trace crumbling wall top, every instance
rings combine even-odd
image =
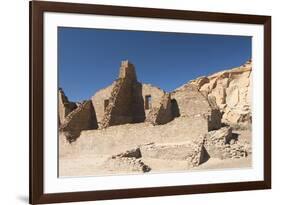
[[[121,62],[121,65],[119,73],[119,78],[123,78],[130,79],[133,81],[137,81],[137,78],[134,65],[127,60]]]

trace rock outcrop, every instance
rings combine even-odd
[[[59,129],[61,132],[65,132],[66,138],[71,142],[76,140],[82,130],[88,130],[97,129],[98,127],[94,109],[92,105],[91,101],[86,101],[82,103],[78,106],[78,107],[70,113],[69,113],[61,125],[60,125]]]
[[[195,85],[204,96],[209,97],[213,97],[215,100],[222,113],[222,122],[234,126],[238,126],[242,127],[249,126],[251,123],[252,118],[251,109],[252,84],[252,80],[251,76],[252,72],[252,63],[250,59],[243,65],[239,67],[219,72],[207,77],[201,77],[197,79],[190,82],[189,84]]]

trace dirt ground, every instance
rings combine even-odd
[[[92,155],[82,154],[84,155],[74,157],[64,158],[60,160],[60,164],[59,173],[60,176],[68,177],[91,176],[112,175],[127,174],[131,174],[136,173],[141,174],[141,172],[133,172],[124,170],[118,171],[111,169],[105,169],[104,164],[110,156],[102,155]],[[143,158],[142,161],[150,166],[152,170],[144,174],[154,173],[169,172],[178,172],[200,170],[216,170],[230,168],[251,168],[251,157],[246,158],[234,159],[226,159],[222,160],[213,158],[211,158],[206,162],[202,164],[197,167],[191,168],[188,167],[186,161],[182,160],[168,160],[147,158]]]

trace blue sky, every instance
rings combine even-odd
[[[135,65],[138,81],[145,83],[150,83],[169,92],[189,81],[203,75],[208,75],[218,71],[238,66],[242,64],[251,58],[251,37],[243,36],[210,35],[194,34],[188,34],[161,32],[150,32],[94,29],[60,27],[58,30],[58,47],[59,87],[62,87],[69,99],[73,101],[78,101],[89,99],[98,90],[110,84],[118,77],[118,73],[121,61],[127,59]]]

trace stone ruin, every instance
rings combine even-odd
[[[91,101],[85,101],[80,104],[78,104],[77,108],[72,111],[66,116],[62,122],[59,127],[59,131],[64,132],[68,141],[71,142],[75,141],[78,136],[79,136],[81,131],[83,130],[87,130],[96,129],[98,128],[94,109],[92,105]]]
[[[232,131],[232,127],[236,128],[235,125],[241,125],[246,126],[251,123],[251,105],[249,100],[251,88],[251,62],[247,62],[245,65],[231,70],[219,72],[208,77],[201,77],[186,84],[169,93],[153,85],[139,82],[134,65],[127,60],[121,62],[118,78],[110,85],[96,92],[91,99],[80,103],[70,102],[61,88],[58,92],[59,124],[59,130],[66,139],[62,144],[60,154],[69,154],[74,147],[81,152],[110,156],[104,163],[103,168],[109,170],[117,170],[127,172],[150,172],[152,164],[144,159],[175,161],[184,161],[187,167],[196,167],[205,162],[210,158],[227,159],[244,158],[251,154],[251,145],[247,142],[240,142]],[[70,148],[69,143],[75,142]]]
[[[119,78],[109,87],[103,90],[103,96],[99,91],[92,99],[92,107],[90,107],[89,102],[87,107],[89,116],[80,113],[86,110],[81,108],[84,105],[80,105],[80,109],[76,109],[77,107],[76,103],[69,102],[61,88],[59,91],[59,121],[61,126],[60,131],[76,130],[72,131],[76,137],[81,130],[104,128],[115,125],[130,123],[135,123],[147,121],[155,125],[160,124],[165,124],[176,117],[183,116],[191,117],[195,115],[204,115],[208,120],[209,126],[209,130],[217,129],[220,128],[220,114],[216,106],[211,106],[207,99],[192,85],[187,86],[180,90],[176,90],[171,94],[165,92],[151,85],[145,85],[146,89],[146,95],[143,95],[143,85],[137,81],[137,78],[134,65],[127,61],[122,61],[119,74]],[[103,117],[99,112],[98,119],[95,110],[95,104],[98,108],[104,102],[104,107],[98,109],[103,111]],[[70,114],[74,109],[75,110],[67,120],[65,120],[68,114]],[[73,118],[79,120],[69,120]],[[150,94],[147,90],[151,90]]]
[[[133,64],[129,63],[129,61],[122,61],[118,80],[115,83],[111,91],[110,99],[109,97],[108,102],[105,108],[104,115],[102,119],[100,124],[100,128],[105,128],[113,125],[117,125],[129,123],[133,123],[142,122],[145,120],[144,103],[141,92],[142,86],[137,80],[135,69]]]
[[[77,107],[76,103],[72,102],[70,102],[66,96],[61,88],[59,88],[58,95],[58,107],[59,115],[58,122],[59,120],[59,125],[63,122],[68,114],[72,111],[77,108]]]
[[[59,119],[60,131],[69,132],[69,139],[73,139],[77,138],[82,130],[97,129],[104,129],[111,126],[126,124],[131,123],[149,122],[154,125],[162,125],[167,123],[178,117],[187,117],[202,116],[208,123],[208,131],[221,128],[220,122],[221,118],[219,110],[215,103],[210,103],[206,97],[200,93],[197,87],[191,84],[184,87],[171,93],[168,93],[152,85],[138,82],[135,68],[133,64],[127,60],[121,62],[121,65],[118,78],[113,84],[99,91],[93,96],[91,101],[84,102],[80,104],[69,102],[62,89],[59,89]]]
[[[173,114],[171,99],[171,98],[170,94],[164,94],[158,106],[155,107],[151,109],[147,116],[146,121],[150,122],[154,125],[166,124],[167,123],[171,121],[175,117]]]

